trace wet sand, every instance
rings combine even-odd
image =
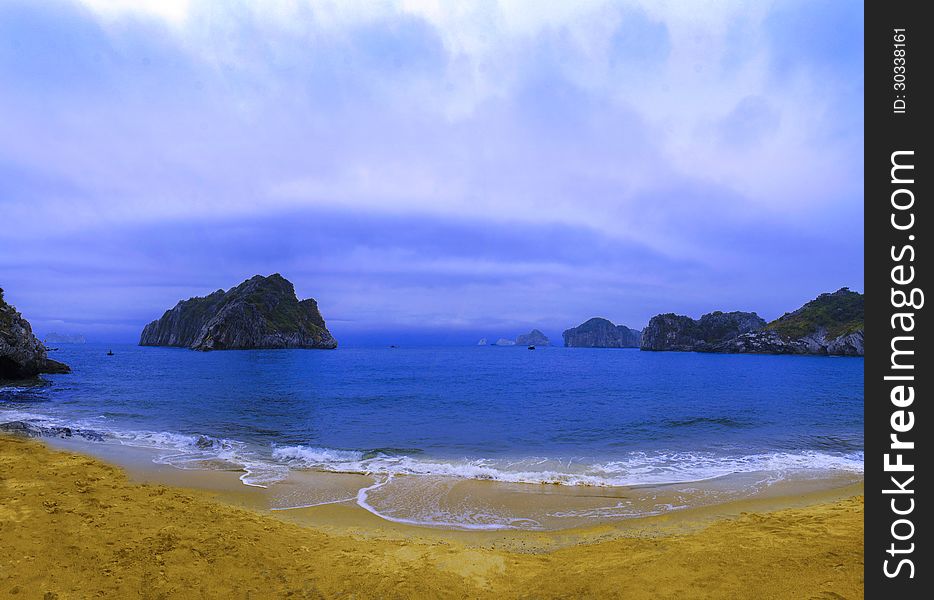
[[[629,598],[741,598],[862,597],[863,510],[861,485],[782,496],[776,495],[575,529],[554,531],[454,531],[388,522],[349,502],[302,509],[269,512],[263,490],[244,488],[233,472],[126,470],[70,450],[55,450],[35,441],[0,436],[0,596],[36,598],[138,597],[147,598],[323,598],[340,597],[371,598],[556,598],[560,597]],[[149,482],[166,478],[176,477],[176,486]]]
[[[46,439],[54,447],[95,456],[124,468],[133,481],[212,490],[225,502],[245,507],[277,512],[279,517],[331,528],[331,512],[351,514],[368,531],[374,528],[373,514],[382,521],[447,529],[487,531],[520,529],[525,531],[579,529],[654,516],[665,516],[667,520],[697,520],[698,514],[731,515],[730,508],[739,501],[765,501],[778,498],[780,507],[800,497],[836,498],[854,484],[863,482],[860,474],[847,471],[829,471],[797,475],[771,472],[750,472],[701,481],[631,486],[601,486],[534,484],[423,475],[416,476],[339,473],[295,469],[267,488],[246,485],[240,480],[245,473],[240,466],[215,460],[205,464],[185,462],[184,470],[163,462],[164,450],[54,438]],[[329,510],[330,505],[348,510]]]

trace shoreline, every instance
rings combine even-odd
[[[57,450],[34,440],[0,436],[0,537],[0,593],[21,592],[62,599],[104,595],[236,597],[332,597],[353,592],[359,597],[684,597],[796,597],[832,592],[846,598],[862,596],[862,485],[785,497],[765,498],[561,531],[456,531],[387,522],[354,506],[335,504],[288,511],[270,511],[260,507],[254,490],[230,491],[235,472],[183,471],[175,486],[143,481],[144,476],[71,450]]]
[[[245,482],[246,472],[234,465],[180,467],[176,462],[162,459],[164,450],[50,437],[40,439],[49,446],[93,456],[125,469],[132,481],[212,491],[223,501],[250,509],[275,512],[279,518],[330,527],[332,518],[319,518],[318,514],[341,515],[340,521],[372,528],[371,517],[384,524],[462,532],[551,531],[565,532],[607,525],[613,527],[632,521],[644,522],[655,520],[684,521],[695,515],[726,516],[736,514],[735,506],[779,507],[802,498],[830,499],[844,497],[863,483],[860,473],[827,471],[821,476],[790,476],[761,472],[743,473],[697,481],[625,486],[601,486],[516,483],[482,479],[412,475],[386,475],[308,470],[292,470],[281,480],[264,487]],[[487,520],[470,519],[476,512]]]

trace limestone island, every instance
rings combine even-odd
[[[527,334],[518,335],[515,342],[517,345],[534,346],[548,346],[550,342],[549,338],[544,333],[537,329],[534,329]]]
[[[3,289],[0,287],[0,380],[13,380],[33,378],[41,373],[68,373],[71,369],[63,363],[48,358],[46,348],[33,334],[30,323],[11,305],[5,302]]]
[[[642,337],[641,330],[632,329],[624,325],[616,325],[604,318],[594,317],[579,326],[563,331],[564,347],[615,348],[639,348]]]
[[[143,330],[139,342],[139,346],[162,346],[185,347],[200,351],[238,349],[283,349],[288,348],[333,349],[337,347],[337,342],[329,331],[314,299],[298,300],[292,283],[277,273],[266,277],[257,275],[226,291],[218,290],[205,297],[195,297],[181,301],[160,318],[148,324]]]
[[[768,323],[753,312],[715,312],[703,315],[698,321],[686,316],[670,313],[654,316],[643,332],[641,349],[652,351],[690,351],[724,353],[800,354],[857,356],[864,356],[864,295],[844,287],[832,293],[825,293],[796,310]]]

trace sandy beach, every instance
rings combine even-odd
[[[35,441],[1,436],[0,449],[0,596],[31,598],[139,597],[144,598],[427,598],[503,598],[614,597],[637,598],[859,598],[863,592],[863,502],[861,485],[791,497],[760,499],[583,529],[546,532],[461,532],[388,523],[352,505],[330,505],[298,511],[264,511],[247,491],[239,492],[225,482],[233,474],[194,472],[184,474],[177,486],[141,481],[122,469],[77,452],[52,449]]]

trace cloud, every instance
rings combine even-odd
[[[188,15],[190,4],[189,0],[82,0],[82,2],[106,20],[114,20],[138,14],[160,18],[172,23],[179,24],[183,23]]]
[[[202,292],[203,269],[215,274],[210,286],[226,287],[255,272],[316,273],[342,319],[373,329],[432,318],[441,327],[446,309],[459,306],[450,323],[475,324],[506,318],[553,324],[602,312],[637,321],[677,297],[685,310],[769,301],[749,286],[777,280],[786,308],[837,285],[860,286],[862,207],[862,10],[842,3],[678,3],[634,2],[276,2],[259,5],[208,1],[141,3],[99,0],[34,3],[13,1],[0,5],[0,203],[6,223],[0,236],[2,279],[17,282],[37,320],[68,317],[72,309],[98,325],[147,317],[122,303],[92,311],[94,292],[80,289],[83,274],[142,306],[171,304],[168,298]],[[73,283],[54,298],[40,273]],[[800,259],[828,248],[836,253],[824,264]],[[296,214],[307,229],[291,227]],[[833,22],[832,32],[813,24]]]
[[[745,148],[761,143],[768,136],[776,131],[780,125],[781,117],[780,113],[762,96],[746,96],[719,123],[720,135],[724,143]]]

